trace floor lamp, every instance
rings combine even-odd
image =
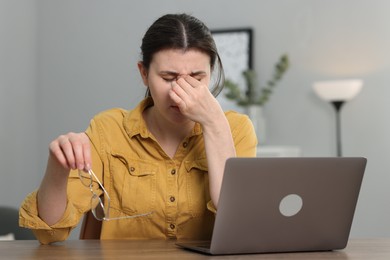
[[[315,82],[313,85],[314,90],[319,97],[324,100],[332,104],[335,109],[336,115],[336,138],[337,152],[337,156],[342,157],[341,127],[340,112],[343,105],[348,101],[352,99],[359,93],[361,89],[363,84],[362,80],[356,79],[350,80],[325,81]]]

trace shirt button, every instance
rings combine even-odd
[[[171,202],[174,202],[175,201],[175,197],[173,196],[171,196],[170,199]]]
[[[175,175],[176,174],[176,170],[174,169],[172,169],[171,172],[172,175]]]
[[[130,171],[133,172],[135,171],[135,168],[134,167],[130,167]]]
[[[170,224],[170,227],[172,230],[175,229],[175,225],[174,224]]]
[[[188,146],[188,142],[184,142],[183,145],[184,149],[185,148]]]

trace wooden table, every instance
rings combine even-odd
[[[351,239],[346,249],[337,251],[323,252],[289,253],[267,254],[234,255],[226,256],[211,256],[188,251],[180,248],[175,245],[175,241],[162,241],[158,240],[146,241],[106,240],[101,241],[97,240],[69,240],[65,242],[57,243],[50,245],[41,245],[36,241],[0,241],[0,259],[211,259],[302,259],[359,259],[363,260],[390,259],[390,238],[385,238],[381,239]]]

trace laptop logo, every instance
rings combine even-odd
[[[286,217],[291,217],[299,213],[299,212],[302,208],[303,204],[303,200],[302,199],[299,195],[295,194],[289,194],[282,199],[279,205],[279,210],[282,215]]]

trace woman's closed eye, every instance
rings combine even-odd
[[[201,81],[207,77],[207,74],[205,72],[201,71],[200,72],[196,72],[189,75],[198,81],[203,82]]]
[[[179,74],[175,72],[169,71],[163,71],[159,73],[160,78],[169,83],[170,83],[178,79]]]
[[[180,77],[180,75],[176,73],[162,73],[164,74],[160,75],[163,80],[169,83],[174,82],[172,81],[177,81]],[[196,72],[198,73],[193,73],[188,76],[190,76],[199,81],[201,81],[206,78],[207,75],[203,72]]]
[[[194,78],[199,81],[201,82],[205,77],[206,76],[195,76]]]
[[[168,82],[172,82],[177,80],[177,77],[162,77],[164,81]]]

